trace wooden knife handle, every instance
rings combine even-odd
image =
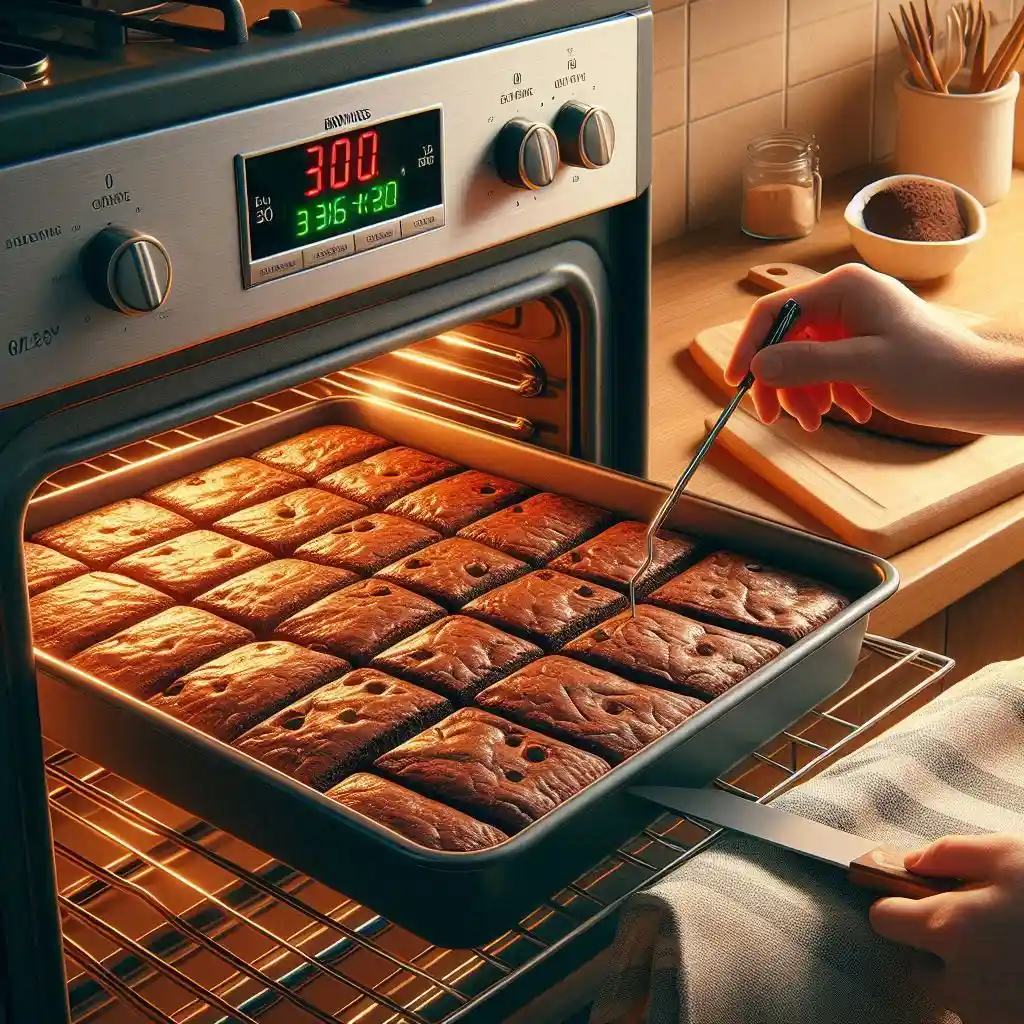
[[[932,878],[911,873],[903,867],[905,853],[891,847],[880,847],[864,855],[851,863],[848,877],[852,883],[861,887],[876,890],[891,896],[919,899],[958,889],[963,884],[958,879]]]
[[[821,276],[818,272],[796,264],[779,262],[754,266],[748,270],[747,279],[752,283],[770,292],[811,282]]]

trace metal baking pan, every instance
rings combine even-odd
[[[36,652],[44,734],[344,893],[440,946],[462,948],[493,939],[653,820],[652,806],[626,793],[633,784],[703,785],[720,775],[841,687],[854,672],[870,611],[897,590],[896,569],[878,557],[684,494],[666,525],[808,574],[843,589],[853,600],[843,612],[669,733],[500,846],[477,853],[440,853],[426,850],[332,802],[318,792],[50,656]],[[355,397],[325,400],[33,501],[27,511],[27,531],[35,530],[328,422],[355,425],[461,463],[602,506],[627,517],[647,520],[665,499],[665,488],[535,448],[435,419],[375,399]]]

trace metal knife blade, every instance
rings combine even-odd
[[[634,787],[630,792],[672,811],[757,838],[777,846],[843,869],[854,884],[895,895],[920,898],[955,889],[962,884],[959,880],[931,878],[912,874],[903,867],[904,854],[874,842],[775,808],[713,789],[691,789],[671,787]]]

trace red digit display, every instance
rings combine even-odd
[[[378,175],[378,158],[379,138],[376,130],[369,130],[359,135],[358,144],[357,179],[362,183],[370,181]]]
[[[324,189],[323,173],[324,155],[324,149],[322,145],[307,146],[306,152],[311,158],[305,174],[313,180],[314,184],[303,193],[308,198],[313,198],[321,194]]]
[[[348,136],[334,141],[331,146],[330,163],[330,189],[339,190],[347,188],[350,183],[351,177],[352,149],[351,140]]]

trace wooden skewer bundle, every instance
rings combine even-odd
[[[941,46],[929,0],[923,0],[923,17],[912,0],[899,6],[902,28],[891,13],[890,18],[901,51],[913,81],[921,89],[948,94],[952,82],[963,69],[971,71],[966,92],[981,93],[997,90],[1008,82],[1024,50],[1024,7],[1018,15],[1006,36],[989,60],[989,42],[991,30],[991,13],[984,8],[984,0],[959,0],[947,14],[944,45]]]

